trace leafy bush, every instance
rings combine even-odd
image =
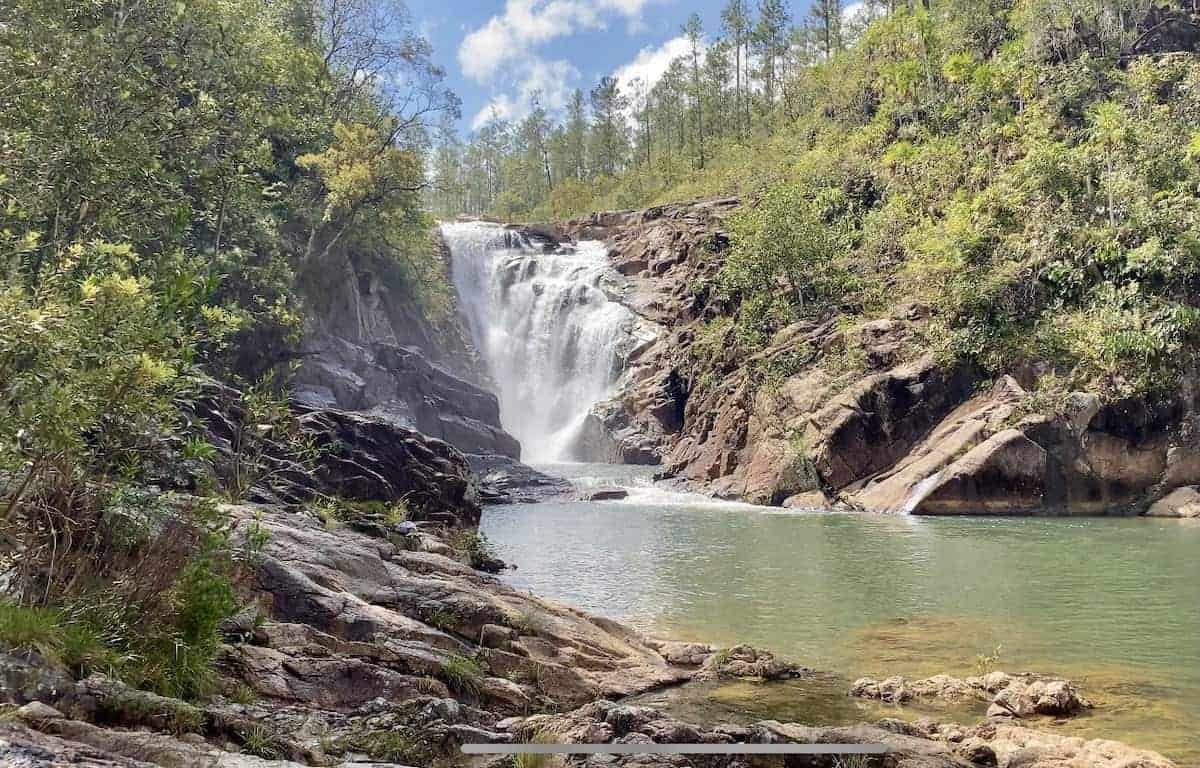
[[[756,205],[743,210],[730,221],[731,248],[720,278],[722,287],[742,300],[740,323],[751,330],[752,337],[760,346],[772,331],[799,317],[820,313],[831,301],[839,300],[854,285],[843,263],[853,243],[853,230],[842,214],[842,201],[831,189],[815,193],[804,183],[783,185],[770,189]]]

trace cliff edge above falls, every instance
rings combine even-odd
[[[928,514],[1145,514],[1195,517],[1200,479],[1200,408],[1191,382],[1163,403],[1132,399],[1108,403],[1092,392],[1075,392],[1051,412],[1031,394],[1044,370],[1032,366],[990,379],[970,365],[940,362],[920,345],[916,331],[930,318],[930,309],[898,299],[887,316],[848,325],[835,316],[792,324],[777,332],[763,349],[743,359],[736,358],[725,306],[713,287],[729,243],[725,223],[740,201],[723,199],[599,214],[565,223],[567,235],[607,240],[611,264],[629,280],[623,303],[662,329],[658,341],[637,353],[613,398],[595,407],[589,421],[589,440],[598,458],[635,463],[661,463],[668,473],[724,497],[771,505],[816,506],[838,503],[869,510]]]

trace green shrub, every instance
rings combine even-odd
[[[491,544],[484,533],[472,528],[460,529],[454,536],[451,542],[451,546],[467,564],[476,569],[485,569],[491,567],[497,560]]]
[[[280,743],[278,737],[263,725],[252,723],[244,731],[239,734],[243,751],[249,754],[268,760],[279,760],[285,756],[285,752]]]

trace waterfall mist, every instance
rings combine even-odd
[[[443,224],[442,231],[452,256],[452,277],[477,346],[497,386],[503,426],[522,443],[522,458],[528,462],[579,460],[575,445],[591,406],[608,396],[621,370],[623,353],[629,342],[633,315],[625,307],[609,299],[602,286],[612,275],[602,243],[586,241],[548,253],[528,242],[519,232],[486,222]]]

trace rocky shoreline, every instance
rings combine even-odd
[[[302,504],[237,504],[224,507],[241,538],[256,536],[262,545],[248,560],[249,575],[240,586],[246,609],[226,623],[220,661],[222,692],[206,702],[188,703],[135,690],[98,675],[77,681],[30,649],[10,649],[0,656],[5,706],[0,722],[0,764],[19,766],[210,766],[377,765],[424,766],[469,764],[458,751],[463,743],[506,743],[527,739],[605,743],[691,742],[816,743],[865,742],[887,744],[888,754],[865,765],[1030,768],[1089,766],[1164,768],[1173,764],[1159,755],[1118,744],[1041,733],[1014,723],[1012,714],[973,727],[893,720],[850,727],[815,727],[766,721],[750,726],[682,723],[653,709],[620,704],[623,697],[715,677],[788,678],[808,673],[762,650],[652,641],[615,622],[526,594],[467,564],[474,503],[469,493],[450,503],[467,507],[438,516],[436,488],[447,481],[422,463],[444,452],[441,467],[474,482],[453,448],[428,439],[427,450],[392,453],[386,469],[423,483],[430,506],[417,521],[326,521]],[[572,757],[571,765],[683,766],[696,762],[669,756]],[[836,765],[830,757],[787,758],[786,765]],[[743,758],[716,756],[704,765],[744,766]],[[512,758],[494,758],[487,765],[512,766]]]

